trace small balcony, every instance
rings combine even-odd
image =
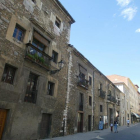
[[[99,90],[99,97],[103,98],[104,99],[105,99],[106,93],[106,92],[100,89]]]
[[[115,103],[117,102],[116,98],[114,96],[108,95],[108,98],[107,99],[112,102]]]
[[[44,52],[39,49],[30,43],[28,43],[27,45],[26,43],[26,48],[25,59],[32,62],[48,71],[52,68],[50,68],[51,66],[50,65],[50,61],[52,58]]]
[[[83,111],[83,103],[81,101],[79,104],[79,111]]]
[[[35,104],[36,103],[37,95],[37,90],[31,90],[33,91],[27,90],[25,95],[24,102],[34,103]]]
[[[83,79],[80,77],[78,77],[78,86],[85,88],[87,91],[88,89],[88,80],[84,79]]]

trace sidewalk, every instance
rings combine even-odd
[[[93,140],[94,138],[103,139],[99,137],[101,137],[107,135],[111,133],[110,128],[107,129],[102,130],[98,130],[94,131],[79,133],[75,134],[62,137],[58,137],[47,139],[43,139],[46,140]],[[119,126],[118,128],[118,132],[128,128],[127,126]],[[138,124],[133,124],[135,125],[130,125],[130,127],[132,127]]]

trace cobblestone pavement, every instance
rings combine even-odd
[[[59,137],[48,139],[43,139],[46,140],[96,140],[100,139],[109,140],[140,140],[140,132],[139,133],[140,128],[140,124],[133,124],[135,125],[130,125],[130,127],[124,126],[119,126],[118,128],[118,132],[120,133],[112,133],[110,132],[110,128],[102,130],[99,130],[82,133],[78,133],[73,135],[63,136],[65,137]],[[134,134],[133,132],[134,130]],[[138,136],[139,138],[137,138]]]

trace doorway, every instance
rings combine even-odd
[[[7,110],[1,109],[0,110],[0,140],[1,140],[4,128],[6,120],[7,114]]]
[[[78,132],[83,132],[83,113],[78,113]]]
[[[110,108],[109,111],[109,126],[112,122],[113,124],[113,109]]]
[[[91,131],[91,115],[88,115],[88,131]]]
[[[52,115],[50,114],[43,113],[42,116],[41,124],[40,133],[40,137],[41,139],[48,138],[50,135],[51,129]]]

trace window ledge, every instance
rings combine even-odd
[[[22,42],[17,39],[13,37],[13,41],[14,41],[19,44],[23,44],[23,42]]]

